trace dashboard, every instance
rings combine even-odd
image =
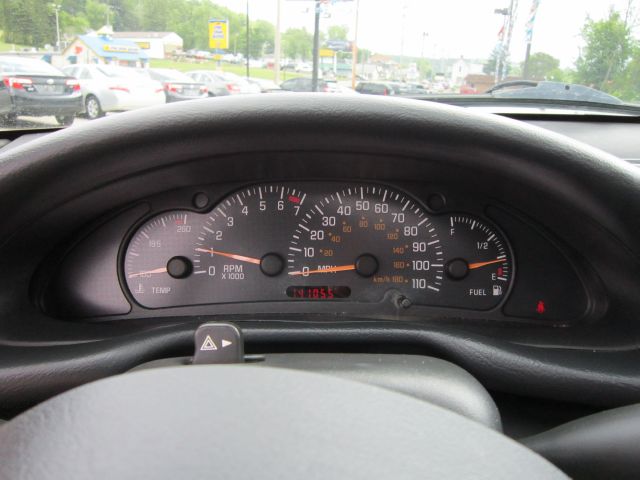
[[[0,377],[2,409],[19,408],[83,382],[126,371],[149,360],[192,354],[194,327],[208,321],[232,321],[244,331],[247,354],[302,352],[410,353],[441,356],[469,370],[491,389],[512,394],[612,406],[640,398],[640,379],[632,366],[639,362],[638,241],[638,169],[588,146],[517,121],[424,102],[299,95],[296,102],[269,95],[167,105],[159,117],[153,110],[120,114],[4,148],[0,154]],[[638,125],[615,120],[629,143]],[[603,122],[585,127],[594,141]],[[630,147],[624,157],[637,158]]]

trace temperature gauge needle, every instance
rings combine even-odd
[[[488,261],[482,262],[472,263],[468,265],[469,270],[470,269],[475,269],[483,267],[489,265],[497,263],[501,263],[506,261],[506,259],[497,259],[495,260]]]
[[[307,272],[299,271],[288,272],[289,275],[294,276],[323,273],[332,273],[336,272],[356,270],[356,265],[345,265],[343,266],[339,266],[307,271]]]
[[[210,249],[196,248],[195,250],[199,252],[226,257],[236,260],[254,264],[260,265],[261,261],[260,259],[239,255]]]
[[[136,273],[130,274],[129,273],[128,278],[132,278],[139,277],[152,274],[166,273],[168,268],[164,267],[160,267],[162,268],[158,268],[151,270],[143,271]]]

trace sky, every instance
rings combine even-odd
[[[406,55],[418,57],[423,54],[427,58],[448,58],[487,59],[496,44],[504,17],[494,13],[495,8],[508,8],[510,0],[359,0],[358,45],[377,53]],[[612,6],[624,13],[629,0],[540,0],[533,33],[532,52],[546,52],[559,59],[562,67],[571,67],[578,56],[582,42],[580,32],[587,16],[595,20],[605,18]],[[276,23],[278,1],[281,3],[281,31],[296,27],[304,27],[313,32],[314,17],[312,0],[248,0],[250,18],[267,20]],[[325,30],[332,25],[345,25],[349,27],[349,39],[354,40],[356,1],[331,1],[321,19],[321,29]],[[524,60],[526,47],[525,28],[532,0],[513,0],[517,7],[511,45],[511,61]],[[235,11],[245,12],[247,0],[212,0]],[[636,7],[640,12],[640,1],[636,1]]]

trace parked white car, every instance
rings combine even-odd
[[[107,112],[126,111],[165,103],[165,93],[161,83],[141,74],[133,68],[110,65],[71,65],[63,68],[65,74],[78,78],[83,96],[83,113],[90,119],[99,118]]]
[[[237,75],[233,73],[227,72],[216,72],[223,78],[228,82],[230,82],[238,87],[239,93],[243,94],[256,93],[261,93],[261,89],[260,86],[253,84],[249,82],[244,78]]]

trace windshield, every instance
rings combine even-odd
[[[321,92],[327,94],[402,97],[432,100],[496,112],[640,114],[640,0],[562,0],[450,0],[446,2],[361,0],[175,0],[168,1],[68,0],[42,3],[41,8],[33,8],[33,2],[4,2],[0,22],[0,62],[5,88],[0,89],[0,128],[31,128],[54,127],[175,101],[192,101],[197,98],[260,93],[287,95],[288,101],[296,102],[295,92]],[[112,80],[148,77],[161,81],[194,82],[208,86],[197,94],[169,97],[154,84],[136,87],[136,102],[126,97],[133,94],[124,81],[99,87],[94,80],[102,74]],[[61,69],[78,80],[79,87],[56,89],[56,95],[40,95],[41,89],[22,88],[25,81],[15,80],[14,75],[59,75]]]

